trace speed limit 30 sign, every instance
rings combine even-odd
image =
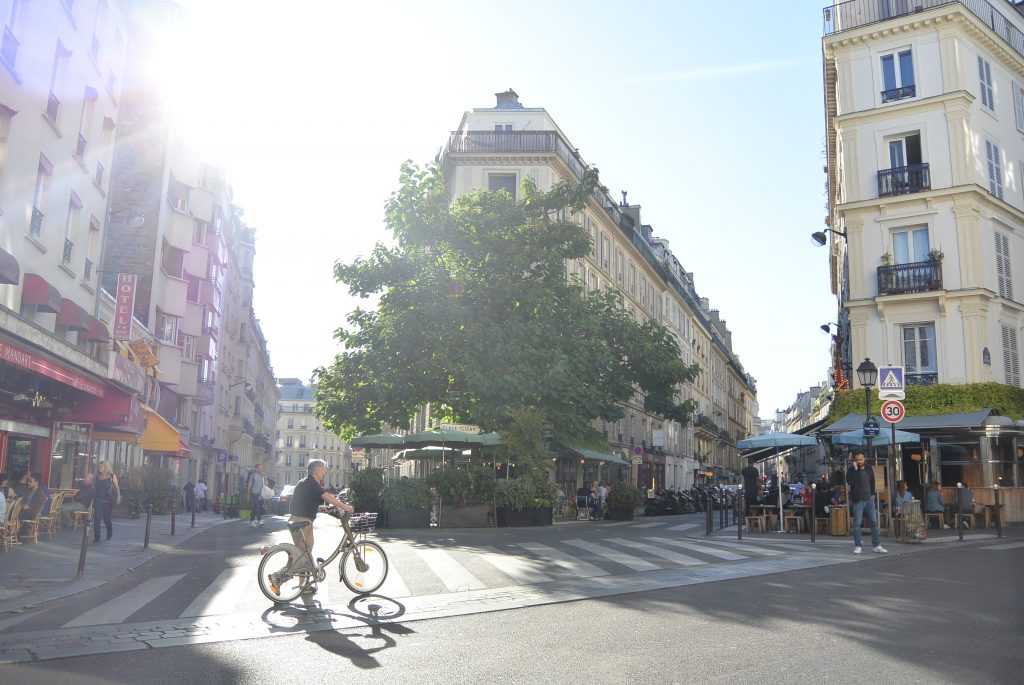
[[[893,423],[898,423],[905,417],[906,413],[903,404],[897,400],[888,400],[882,404],[881,411],[882,418],[888,422]]]

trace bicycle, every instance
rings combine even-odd
[[[258,569],[258,582],[261,592],[274,603],[290,603],[306,590],[326,580],[327,567],[340,553],[339,572],[340,578],[349,590],[360,595],[370,594],[380,588],[387,576],[389,564],[386,554],[380,545],[366,539],[366,535],[375,531],[377,513],[366,513],[355,516],[328,506],[327,513],[340,521],[344,534],[335,550],[325,559],[312,560],[312,550],[307,551],[291,543],[281,543],[259,549],[262,556]],[[298,521],[287,524],[290,531],[296,531],[312,523],[306,521]]]

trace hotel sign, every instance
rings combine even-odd
[[[118,340],[130,340],[137,276],[136,274],[119,273],[117,277],[115,301],[115,311],[113,323],[113,339]]]

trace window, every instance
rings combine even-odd
[[[52,166],[45,156],[41,155],[37,171],[37,177],[33,193],[32,212],[29,229],[29,235],[37,238],[41,236],[46,205],[46,199],[53,170]]]
[[[915,262],[925,261],[929,259],[929,248],[928,230],[924,228],[895,231],[892,236],[894,263],[899,264],[905,264]]]
[[[287,466],[291,466],[292,464],[292,455],[288,454],[290,455],[286,455],[285,460],[285,465]]]
[[[0,174],[2,174],[4,169],[7,155],[9,138],[11,123],[16,111],[0,103]]]
[[[1016,127],[1019,132],[1024,133],[1024,90],[1018,82],[1014,81],[1012,85],[1014,100]]]
[[[95,102],[98,97],[96,90],[90,87],[85,87],[82,111],[79,125],[78,138],[74,155],[78,160],[84,164],[87,147],[87,142],[88,134],[92,131],[94,115]]]
[[[19,10],[23,0],[14,0],[12,6],[8,24],[5,26],[2,41],[0,45],[0,59],[12,70],[15,68],[18,49],[20,44],[15,35],[17,30]]]
[[[510,194],[514,200],[516,196],[517,181],[515,173],[490,173],[488,176],[488,189],[493,192],[495,191],[504,190]]]
[[[895,169],[922,164],[921,142],[919,134],[915,133],[893,140],[889,140],[890,169]]]
[[[995,249],[997,272],[997,284],[999,296],[1009,300],[1013,300],[1013,293],[1009,241],[1005,234],[999,232],[995,232]]]
[[[882,103],[892,102],[911,97],[916,95],[912,53],[910,49],[905,49],[897,52],[881,56],[881,66],[883,89],[881,95]]]
[[[285,472],[284,475],[284,480],[285,484],[290,484],[291,480],[291,473],[289,472]]]
[[[60,107],[60,101],[56,94],[58,92],[59,84],[66,70],[66,63],[70,53],[59,41],[55,53],[51,76],[49,92],[45,113],[46,117],[52,125],[57,126]]]
[[[937,374],[934,324],[919,324],[903,327],[902,332],[904,363],[908,377],[908,383],[914,384],[910,376],[933,375]]]
[[[286,437],[286,446],[289,447],[293,447],[293,436],[290,435]]]
[[[987,170],[990,192],[1000,199],[1003,199],[1003,176],[1001,160],[1001,153],[998,145],[989,140],[985,140],[986,150]]]
[[[1001,324],[1003,354],[1004,374],[1005,382],[1009,385],[1021,387],[1021,378],[1019,354],[1018,349],[1017,330],[1013,325]]]
[[[978,66],[982,104],[991,111],[995,112],[994,95],[991,73],[991,67],[989,62],[979,55],[978,58]]]
[[[78,225],[81,213],[82,203],[79,197],[73,192],[71,192],[65,228],[62,263],[66,264],[70,264],[72,260],[74,243],[77,236]]]
[[[213,187],[216,176],[216,169],[212,166],[205,163],[200,163],[199,180],[199,187],[206,189],[212,189]]]
[[[289,429],[293,429],[294,427],[294,419],[292,418],[288,418],[287,421],[287,428]]]
[[[206,245],[206,232],[207,226],[205,222],[198,219],[194,221],[192,243],[200,245]]]
[[[495,131],[503,132],[512,131],[514,126],[510,123],[498,123],[493,126]]]
[[[160,341],[172,344],[176,344],[177,340],[177,318],[173,316],[169,316],[158,310],[156,318],[157,323],[155,333],[157,337]]]
[[[191,335],[183,334],[179,334],[179,345],[183,348],[182,359],[189,361],[195,361],[196,357],[196,337]]]

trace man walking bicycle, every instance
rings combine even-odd
[[[859,555],[862,551],[862,543],[861,528],[863,519],[866,513],[869,522],[872,542],[874,552],[883,554],[888,552],[880,543],[877,513],[874,500],[875,490],[875,483],[873,470],[865,466],[865,454],[861,451],[854,453],[854,464],[849,467],[846,476],[849,498],[853,512],[854,538],[855,546],[853,552]]]

